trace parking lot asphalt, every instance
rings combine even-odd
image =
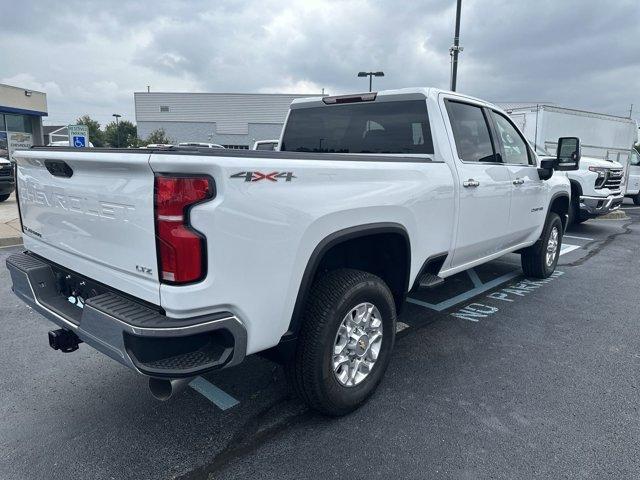
[[[297,399],[291,398],[280,367],[259,357],[250,357],[241,366],[207,375],[207,379],[240,403],[224,412],[192,388],[166,403],[157,402],[147,393],[145,380],[84,345],[72,355],[50,350],[45,333],[52,328],[11,293],[7,269],[0,269],[1,328],[0,345],[0,478],[7,480],[69,478],[115,479],[358,478],[613,478],[640,478],[638,439],[640,435],[640,343],[636,278],[640,270],[640,208],[625,205],[629,219],[592,221],[568,230],[556,275],[545,282],[524,282],[515,254],[454,277],[437,290],[412,295],[400,320],[402,325],[389,369],[376,394],[359,410],[342,419],[328,419],[307,410]],[[0,262],[4,260],[15,248],[0,249]]]

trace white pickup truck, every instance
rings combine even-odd
[[[17,153],[18,195],[25,251],[7,258],[15,294],[59,327],[48,335],[52,348],[73,352],[82,341],[150,379],[150,388],[157,398],[167,399],[196,375],[240,363],[246,356],[260,352],[283,361],[294,388],[310,406],[329,415],[342,415],[356,408],[373,392],[385,372],[394,343],[397,315],[409,290],[434,286],[443,278],[511,252],[520,252],[525,275],[547,278],[556,267],[570,202],[568,178],[553,171],[579,168],[580,147],[578,138],[561,138],[558,158],[541,161],[502,110],[481,100],[436,89],[420,88],[293,101],[277,152],[218,150],[121,150],[36,148]]]
[[[626,191],[625,196],[632,198],[635,205],[640,205],[640,154],[634,149],[631,154],[630,164],[629,171],[629,178]]]

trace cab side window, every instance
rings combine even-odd
[[[482,108],[472,105],[446,99],[445,103],[452,128],[458,156],[462,160],[466,162],[494,162],[499,161],[496,156],[493,144],[491,140],[488,123]]]
[[[525,140],[508,119],[498,112],[492,111],[491,113],[496,125],[498,139],[504,151],[504,163],[509,164],[515,164],[528,165],[532,163],[529,151]]]

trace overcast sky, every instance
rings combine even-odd
[[[318,93],[323,89],[332,94],[367,90],[366,80],[355,76],[362,69],[384,70],[386,77],[374,80],[374,90],[424,85],[448,88],[450,69],[449,48],[452,42],[456,0],[342,0],[338,1],[212,0],[157,0],[151,1],[67,0],[63,3],[25,0],[0,0],[0,82],[47,92],[50,113],[45,124],[66,124],[87,113],[104,124],[117,112],[134,122],[133,91],[180,91]],[[494,101],[538,101],[626,116],[631,102],[640,114],[640,0],[463,0],[459,91]]]

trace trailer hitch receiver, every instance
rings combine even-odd
[[[59,350],[65,353],[69,353],[78,349],[79,345],[82,341],[74,332],[63,329],[48,331],[49,346],[55,350]]]

